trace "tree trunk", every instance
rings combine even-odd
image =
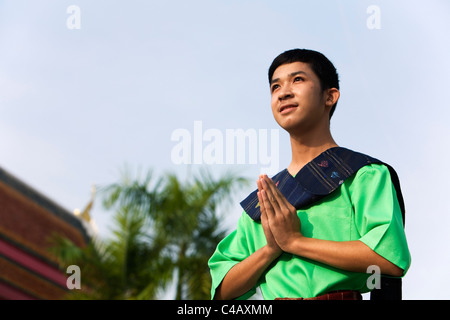
[[[178,273],[176,289],[176,300],[181,300],[184,298],[183,296],[184,276],[184,268],[185,256],[187,248],[187,246],[184,242],[180,247],[180,250],[178,255],[178,259],[176,263],[177,265]]]

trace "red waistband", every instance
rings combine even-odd
[[[306,298],[277,298],[274,300],[362,300],[362,296],[360,292],[359,291],[349,290],[339,290],[337,291],[333,291],[316,297]]]

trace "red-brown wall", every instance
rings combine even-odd
[[[67,266],[59,266],[57,260],[48,250],[51,245],[48,238],[54,233],[65,236],[81,247],[86,245],[89,240],[87,233],[78,217],[63,208],[10,174],[4,170],[0,168],[0,299],[40,299],[53,300],[62,299],[67,292],[66,281],[68,275],[63,272]]]

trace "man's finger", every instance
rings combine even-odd
[[[261,191],[258,191],[257,194],[259,202],[261,215],[261,220],[267,219],[266,211],[265,210],[265,206],[261,195]]]
[[[260,179],[258,179],[257,182],[258,189],[259,191],[257,193],[261,214],[265,213],[265,209],[264,200],[261,193],[263,189],[262,183]]]
[[[277,194],[277,188],[272,181],[273,186],[272,187],[266,179],[267,175],[265,177],[261,179],[262,183],[263,191],[265,191],[267,196],[267,200],[269,201],[273,208],[275,210],[280,208],[280,200],[278,195]]]
[[[271,201],[277,203],[279,208],[283,207],[281,206],[286,206],[288,209],[291,205],[284,195],[281,192],[278,188],[276,184],[266,175],[264,177],[264,182],[265,180],[266,184],[270,189],[275,201]]]
[[[265,188],[261,192],[261,196],[263,201],[265,213],[266,213],[268,218],[270,219],[271,218],[275,215],[275,211],[273,206],[268,197],[268,195]]]

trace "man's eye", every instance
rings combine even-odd
[[[278,88],[279,86],[280,85],[276,84],[272,86],[271,90],[272,92]]]
[[[305,80],[301,77],[295,77],[294,80],[294,82],[302,81]]]

